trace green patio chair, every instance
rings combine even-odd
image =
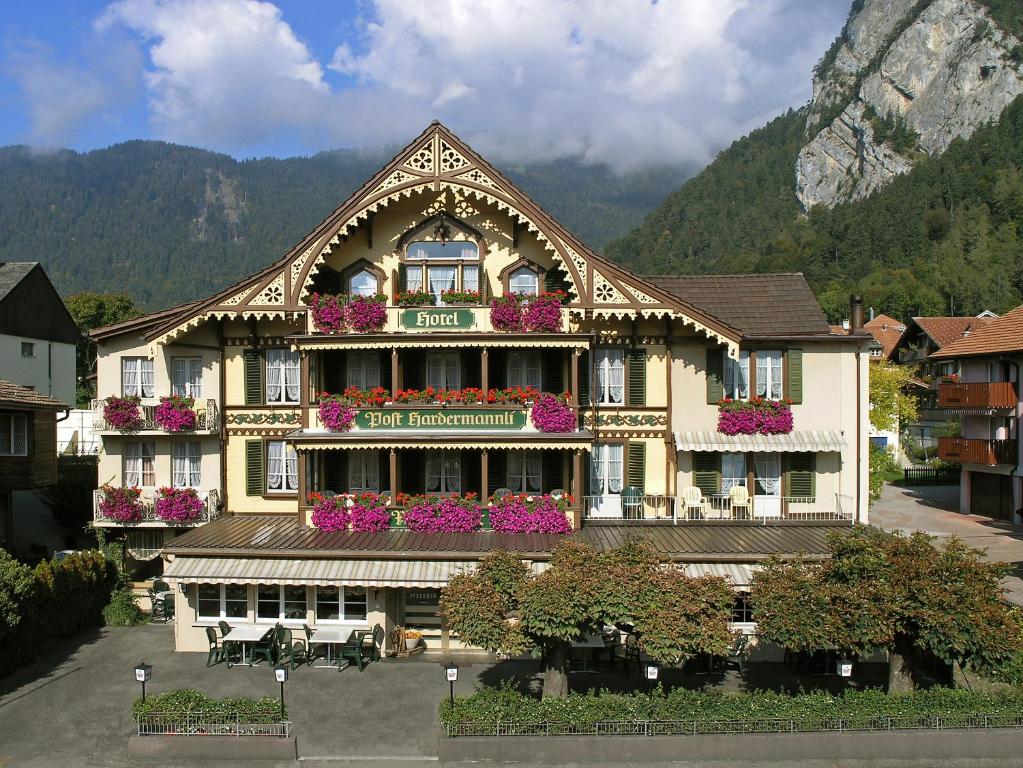
[[[307,662],[307,647],[305,642],[293,639],[293,633],[291,629],[278,625],[276,629],[277,665],[289,664],[292,671],[300,664]]]
[[[228,668],[232,668],[233,663],[240,662],[242,658],[242,645],[238,642],[225,638],[232,629],[226,621],[221,620],[217,623],[221,633],[222,640],[221,645],[224,659],[227,664]]]
[[[641,519],[643,516],[643,495],[641,490],[634,486],[626,486],[622,492],[623,517],[626,519]]]
[[[258,659],[264,659],[268,664],[272,666],[276,665],[278,653],[277,648],[276,628],[272,628],[257,642],[252,644],[249,657],[250,662],[254,662]]]
[[[216,630],[212,627],[206,627],[205,630],[209,645],[209,649],[207,661],[207,667],[210,667],[225,660],[224,652],[224,648],[217,635]]]
[[[351,642],[342,644],[340,650],[338,662],[339,670],[342,669],[342,664],[346,661],[357,666],[361,673],[364,669],[365,664],[364,653],[364,638],[372,633],[366,631],[354,632],[355,637]]]
[[[315,644],[313,640],[313,633],[308,624],[303,624],[302,626],[305,637],[306,651],[306,662],[311,665],[315,659],[324,654],[317,653],[316,648],[317,645],[322,648],[323,644]]]
[[[380,661],[382,657],[382,647],[385,637],[385,632],[380,624],[376,624],[371,631],[364,636],[363,641],[363,650],[369,652],[369,659],[372,661]]]

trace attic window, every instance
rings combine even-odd
[[[363,269],[352,275],[350,279],[350,294],[358,296],[375,296],[378,292],[378,281],[376,276],[368,269]]]
[[[478,260],[479,256],[478,246],[474,243],[465,241],[416,241],[409,244],[407,248],[407,259],[412,260],[424,260],[428,261],[439,260]]]

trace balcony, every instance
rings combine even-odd
[[[957,409],[977,409],[986,410],[1015,408],[1019,402],[1015,385],[1011,382],[957,383],[944,382],[939,385],[938,404],[940,408]]]
[[[98,527],[113,528],[178,528],[195,527],[209,522],[218,518],[221,514],[219,494],[218,490],[199,491],[199,495],[203,502],[203,508],[198,518],[189,522],[167,521],[157,516],[155,510],[155,492],[151,490],[143,491],[141,496],[142,508],[142,519],[136,522],[127,523],[109,519],[100,512],[100,502],[103,496],[102,491],[97,489],[93,493],[93,524]]]
[[[832,497],[800,497],[792,496],[752,497],[748,508],[733,508],[730,498],[724,494],[704,497],[698,506],[686,506],[681,496],[608,494],[601,496],[584,496],[581,516],[588,524],[604,522],[618,522],[690,524],[730,524],[763,525],[798,522],[851,524],[855,518],[854,503],[852,497],[836,494]]]
[[[199,398],[195,400],[194,409],[196,413],[196,427],[193,433],[209,433],[218,431],[220,427],[220,416],[216,400],[211,398]],[[170,434],[155,422],[155,411],[160,402],[160,398],[142,398],[139,407],[143,422],[141,428],[131,433],[155,433]],[[94,428],[97,432],[106,433],[119,433],[123,431],[109,424],[104,417],[104,410],[105,400],[100,399],[91,401]]]
[[[1004,439],[1000,440],[953,437],[941,437],[938,441],[938,455],[941,460],[960,463],[969,463],[989,466],[1002,465],[1016,465],[1018,458],[1017,441],[1013,439]]]

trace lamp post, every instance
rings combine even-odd
[[[449,690],[451,706],[453,706],[454,702],[454,695],[453,691],[455,682],[458,678],[458,666],[452,663],[449,663],[445,666],[446,678],[449,683],[450,691]]]
[[[284,687],[285,683],[288,679],[288,667],[275,667],[275,679],[280,685],[281,721],[285,720],[285,710]]]
[[[647,662],[645,669],[645,674],[646,678],[649,682],[649,691],[652,695],[653,688],[659,676],[659,668],[657,664],[653,662]]]
[[[146,682],[151,679],[152,671],[152,666],[143,662],[139,662],[135,668],[135,678],[137,682],[141,683],[142,691],[142,701],[146,701]]]

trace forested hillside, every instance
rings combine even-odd
[[[796,270],[805,272],[833,321],[844,316],[849,292],[861,290],[868,305],[902,318],[915,314],[975,313],[987,308],[1001,312],[1023,301],[1023,97],[1009,106],[998,123],[982,128],[968,140],[956,140],[943,155],[926,160],[870,197],[830,209],[816,208],[804,217],[796,200],[792,170],[805,119],[803,112],[790,112],[734,143],[703,171],[670,196],[636,231],[609,246],[609,255],[637,270],[660,273],[737,272]]]
[[[149,310],[210,294],[279,257],[388,160],[391,154],[348,151],[324,152],[308,158],[267,159],[239,162],[225,155],[153,141],[133,141],[85,154],[66,151],[43,154],[20,147],[0,148],[0,261],[40,260],[62,294],[84,291],[127,291]],[[617,178],[605,167],[564,160],[501,169],[585,241],[598,248],[631,229],[690,174],[670,166]]]

